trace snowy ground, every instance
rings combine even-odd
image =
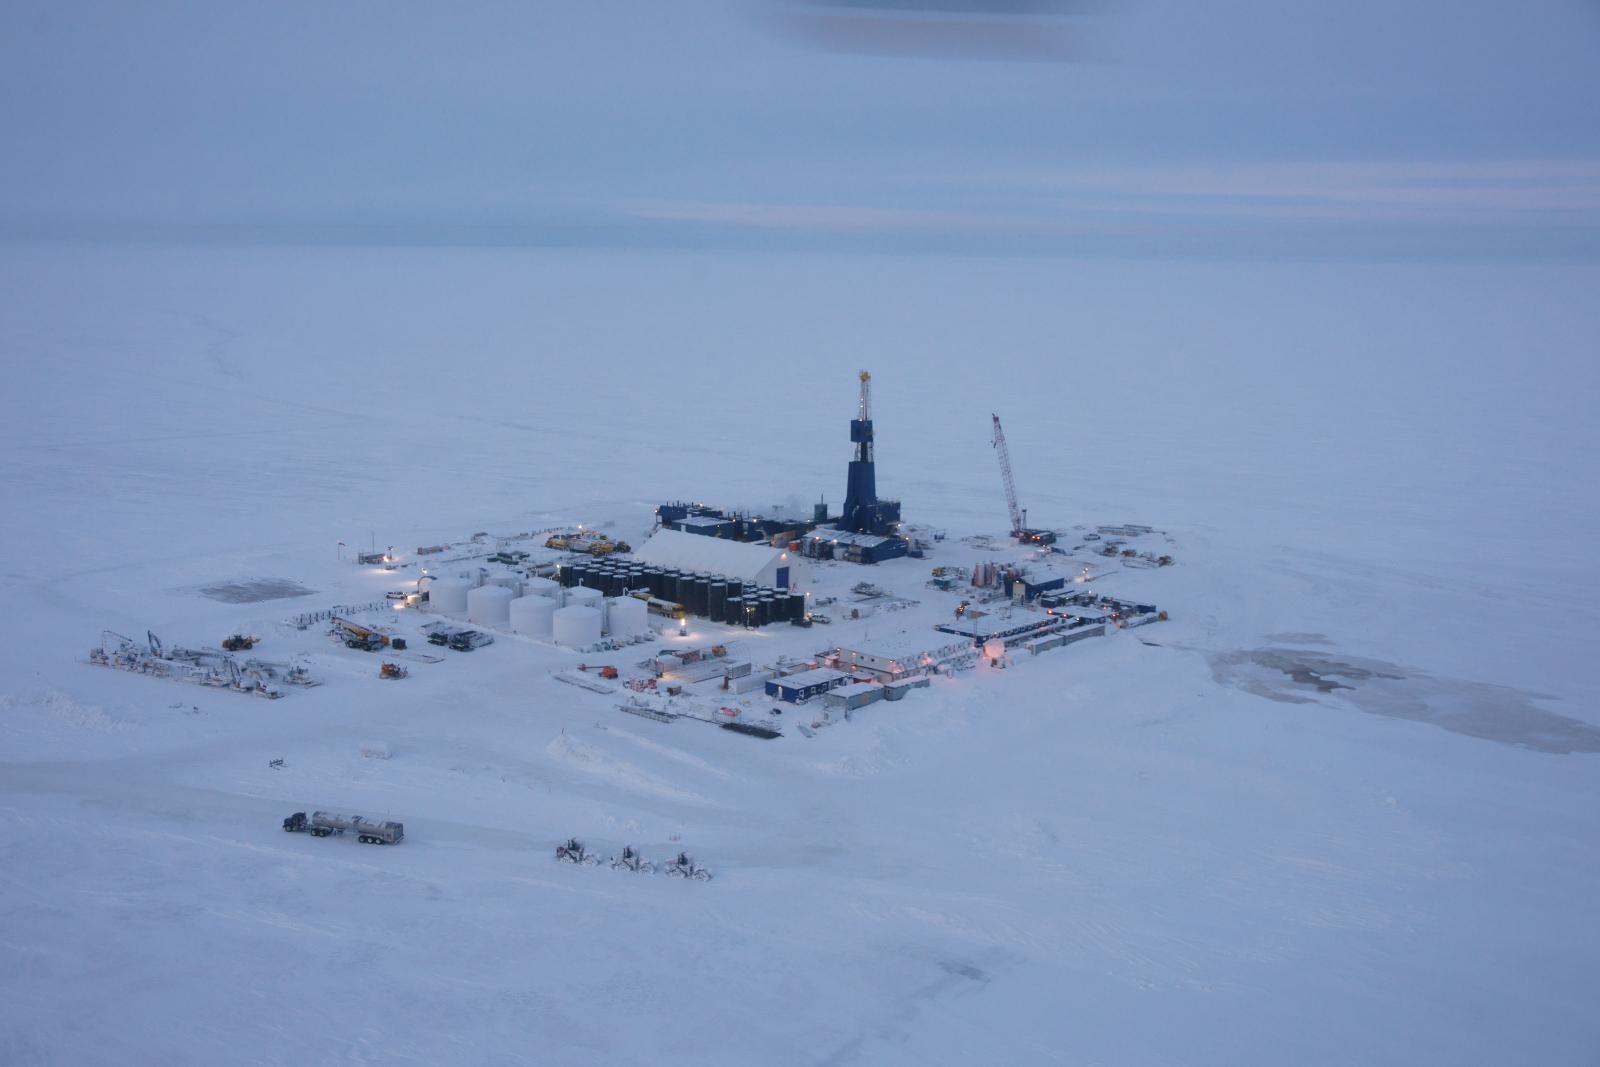
[[[1600,944],[1595,636],[1593,361],[1571,340],[1600,334],[1590,266],[1247,265],[380,250],[2,249],[0,519],[9,606],[0,647],[0,1063],[1380,1063],[1591,1064],[1600,1045],[1591,997]],[[818,733],[763,742],[689,724],[638,721],[550,675],[575,657],[511,639],[380,683],[373,658],[276,627],[294,613],[380,596],[400,579],[337,561],[336,542],[405,546],[605,518],[642,531],[655,501],[683,496],[749,506],[841,496],[855,369],[875,372],[881,488],[953,535],[1004,530],[987,413],[1001,412],[1035,523],[1146,522],[1169,532],[1178,566],[1106,578],[1171,610],[1172,621],[946,681]],[[199,646],[244,626],[268,637],[264,657],[308,645],[327,684],[271,702],[84,666],[104,628]],[[717,873],[708,885],[555,865],[553,844],[572,833],[607,853],[633,842],[655,859],[686,846]],[[403,819],[408,840],[388,850],[280,832],[284,815],[320,806]],[[241,604],[199,590],[258,578],[297,583],[311,595]],[[869,577],[934,604],[922,582],[935,558],[880,567]],[[750,637],[773,648],[835,643],[870,621]]]

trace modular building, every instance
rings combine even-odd
[[[940,644],[921,648],[901,647],[895,648],[873,647],[836,648],[835,661],[841,669],[868,672],[885,682],[913,676],[927,672],[941,661],[970,652],[971,642],[966,640],[946,641]]]
[[[868,705],[884,698],[886,694],[884,685],[872,683],[856,683],[835,688],[824,695],[824,705],[830,709],[854,710]]]
[[[1105,632],[1105,625],[1094,625],[1056,631],[1046,636],[1024,642],[1024,646],[1035,655],[1089,638],[1103,636]]]
[[[799,538],[801,534],[828,521],[826,506],[818,503],[809,518],[786,514],[783,506],[774,506],[774,514],[770,517],[730,512],[704,505],[679,503],[660,504],[656,510],[657,523],[662,527],[688,533],[726,538],[742,542],[786,543]]]
[[[1111,620],[1112,613],[1109,609],[1081,606],[1054,609],[1054,614],[1059,617],[1071,620],[1073,625],[1079,626],[1103,624]]]
[[[899,681],[887,683],[883,686],[883,699],[890,701],[902,700],[908,691],[915,688],[928,688],[932,685],[930,679],[926,676],[910,678]]]
[[[749,676],[752,672],[752,664],[747,661],[734,661],[718,658],[689,663],[663,670],[661,676],[668,680],[689,683],[701,682],[711,679],[727,679],[730,683],[734,679]]]
[[[663,523],[666,528],[675,531],[721,538],[735,538],[737,533],[737,522],[724,516],[691,515]]]
[[[886,536],[827,528],[820,528],[807,534],[801,540],[802,551],[809,557],[823,559],[835,559],[864,564],[872,564],[906,556],[910,550],[906,539],[896,536]]]
[[[1081,627],[1060,632],[1061,644],[1066,645],[1089,638],[1105,635],[1105,625],[1093,625]]]
[[[752,670],[752,672],[741,677],[734,677],[728,680],[727,688],[735,694],[741,694],[764,690],[765,683],[773,677],[771,670]]]
[[[938,631],[968,638],[973,645],[982,646],[990,640],[999,639],[1007,645],[1011,645],[1057,632],[1067,630],[1073,620],[1059,615],[1047,615],[1043,617],[1033,616],[1022,622],[1002,617],[986,616],[980,619],[967,618],[951,624],[942,624],[936,627]]]
[[[1067,576],[1047,567],[1031,567],[1024,570],[1019,578],[1015,580],[1009,591],[1011,595],[1015,595],[1015,581],[1019,581],[1022,585],[1025,599],[1031,601],[1044,594],[1063,589],[1067,581]]]
[[[766,694],[791,703],[800,703],[851,682],[850,676],[835,670],[824,668],[818,668],[787,676],[768,680],[765,685]]]

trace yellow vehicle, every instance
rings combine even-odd
[[[687,610],[682,604],[654,597],[647,593],[633,593],[632,597],[645,601],[648,613],[681,621],[687,617]]]
[[[552,535],[544,545],[548,548],[584,553],[601,558],[614,552],[631,552],[630,546],[626,542],[614,541],[604,534],[588,533],[564,533]]]
[[[390,637],[369,627],[362,626],[347,619],[335,617],[332,621],[339,635],[348,647],[368,651],[376,651],[390,644]]]

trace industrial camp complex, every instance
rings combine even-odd
[[[860,373],[842,506],[830,509],[824,494],[802,514],[779,506],[762,513],[681,500],[662,501],[650,514],[593,514],[583,524],[502,534],[483,532],[407,552],[391,549],[353,553],[347,601],[277,618],[241,618],[238,630],[187,647],[106,631],[88,661],[98,666],[267,698],[326,699],[323,681],[390,686],[461,657],[475,670],[536,666],[564,684],[551,690],[604,716],[625,714],[662,724],[702,724],[759,739],[810,738],[882,702],[874,714],[907,714],[929,686],[973,684],[1007,669],[1071,671],[1071,657],[1094,654],[1087,645],[1167,618],[1154,595],[1172,540],[1151,526],[1032,525],[1020,506],[1004,432],[996,415],[991,434],[1007,508],[1008,532],[961,535],[904,520],[901,501],[878,495],[871,375]],[[271,585],[245,584],[222,590],[229,599],[260,607],[296,594]],[[299,815],[293,827],[315,835],[361,825],[359,817]],[[362,828],[361,841],[398,842],[400,833]]]

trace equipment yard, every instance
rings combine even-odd
[[[601,531],[642,527],[645,516],[621,510],[552,534],[476,532],[456,542],[473,547],[441,559],[434,547],[354,554],[363,582],[344,581],[350,594],[382,593],[382,599],[249,622],[296,659],[294,668],[162,645],[152,632],[145,648],[108,630],[88,658],[92,664],[278,698],[280,681],[309,688],[321,670],[339,674],[351,660],[328,648],[392,655],[424,642],[463,654],[509,639],[490,663],[475,657],[480,674],[534,669],[595,696],[573,695],[575,709],[602,708],[623,688],[633,695],[616,709],[657,722],[702,721],[766,741],[783,737],[784,704],[804,740],[881,700],[884,683],[934,677],[952,691],[995,683],[965,673],[1014,667],[1025,650],[1030,669],[1071,671],[1066,663],[1033,668],[1031,661],[1046,652],[1169,617],[1152,602],[1164,577],[1128,567],[1143,557],[1126,543],[1154,539],[1165,549],[1175,540],[1145,525],[1047,530],[1025,527],[997,418],[994,424],[1015,545],[979,537],[930,543],[900,533],[901,503],[877,500],[868,373],[862,371],[844,516],[834,521],[820,503],[805,520],[716,513],[700,505],[667,504],[656,509],[636,560],[628,542]],[[869,557],[818,547],[864,535],[897,547]],[[411,669],[384,658],[373,675],[386,682],[410,678]],[[261,640],[238,632],[222,641],[226,651],[248,651]],[[571,663],[574,655],[604,654],[618,663]],[[869,651],[891,633],[897,652]],[[445,658],[412,656],[417,663],[443,663]],[[913,705],[883,713],[914,716]]]

